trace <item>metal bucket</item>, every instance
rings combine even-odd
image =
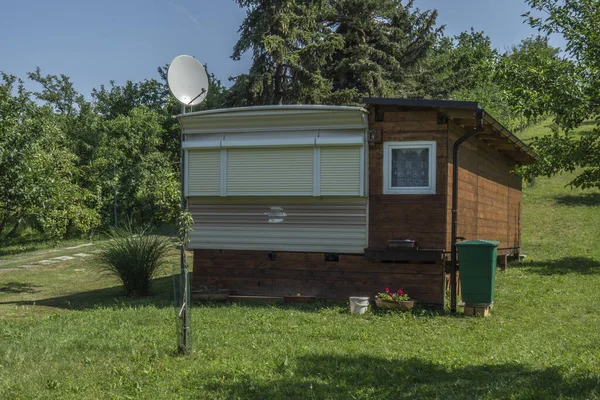
[[[369,305],[369,297],[351,297],[349,298],[350,306],[350,312],[353,314],[364,314],[366,311]]]

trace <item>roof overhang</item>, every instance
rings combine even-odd
[[[334,130],[366,130],[368,126],[368,111],[362,107],[331,106],[323,105],[269,105],[265,106],[244,107],[208,110],[176,115],[180,123],[184,134],[211,134],[241,132],[246,133],[275,131],[279,132],[304,130],[305,131]]]
[[[366,98],[362,101],[368,105],[389,106],[402,107],[408,110],[434,110],[451,120],[466,131],[470,131],[476,127],[476,111],[480,109],[477,102],[445,100],[378,98]],[[484,124],[483,129],[476,137],[492,148],[521,165],[531,164],[538,160],[539,156],[530,148],[492,116],[484,111]]]

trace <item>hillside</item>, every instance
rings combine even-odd
[[[573,259],[586,259],[600,261],[600,246],[598,242],[600,235],[600,190],[581,190],[567,186],[576,174],[572,173],[564,173],[550,178],[538,177],[532,185],[524,183],[523,198],[523,251],[529,256],[527,260],[553,260],[554,264],[561,265],[560,259],[564,260],[565,268],[572,264]],[[541,136],[551,134],[551,121],[546,120],[520,133],[519,137],[526,142],[534,136]],[[595,125],[590,122],[575,130],[574,134],[581,135],[592,129]],[[572,268],[578,268],[575,264]]]

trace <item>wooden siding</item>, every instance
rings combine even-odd
[[[386,263],[366,260],[360,255],[339,255],[339,261],[325,261],[325,253],[306,253],[222,250],[194,250],[193,287],[206,286],[232,290],[235,294],[246,295],[292,296],[299,294],[323,298],[344,299],[356,295],[372,296],[386,287],[396,288],[400,286],[414,298],[421,302],[442,306],[444,299],[444,273],[442,264],[408,263]]]
[[[459,152],[459,184],[458,235],[470,239],[477,239],[496,240],[500,242],[499,248],[507,248],[520,247],[521,211],[521,181],[520,177],[510,172],[514,162],[488,146],[476,137],[461,145]],[[447,231],[451,233],[451,198],[452,176],[452,155],[450,150],[448,169]],[[466,133],[464,130],[452,122],[449,122],[448,148],[451,149],[456,139]],[[450,236],[447,237],[446,248],[450,248]]]
[[[372,141],[369,146],[369,248],[386,247],[390,239],[414,239],[420,248],[444,249],[447,241],[447,232],[446,213],[448,188],[447,183],[448,164],[447,159],[448,146],[447,133],[447,123],[438,124],[436,111],[401,111],[396,107],[379,106],[369,115]],[[383,145],[384,141],[436,141],[436,193],[412,195],[402,194],[383,194]],[[383,114],[383,121],[376,121],[376,116]]]

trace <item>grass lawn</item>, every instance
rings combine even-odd
[[[213,399],[324,399],[441,398],[446,399],[503,398],[525,399],[600,398],[600,303],[597,298],[600,285],[600,192],[581,192],[563,188],[571,177],[563,176],[537,180],[535,186],[524,190],[523,238],[526,261],[510,265],[507,272],[497,274],[496,303],[490,318],[469,318],[420,310],[413,313],[350,315],[344,306],[329,304],[298,306],[274,306],[223,304],[195,305],[192,317],[194,346],[191,357],[176,356],[175,311],[172,305],[171,265],[165,268],[155,282],[155,295],[142,300],[123,297],[115,279],[98,274],[94,259],[79,259],[52,266],[0,272],[0,398]],[[177,264],[177,252],[173,252],[173,265]]]

